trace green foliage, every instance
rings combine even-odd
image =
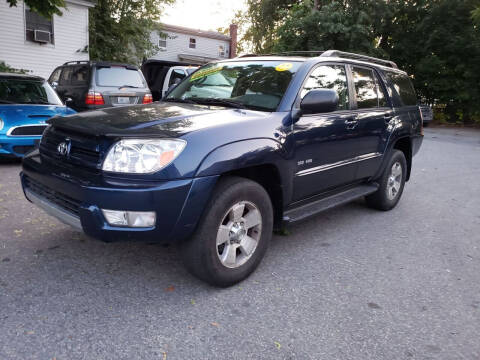
[[[255,52],[262,53],[303,50],[321,50],[334,49],[371,55],[393,60],[411,75],[420,97],[430,103],[441,103],[446,105],[444,119],[454,122],[458,120],[468,123],[475,121],[480,113],[480,9],[480,0],[307,0],[301,1],[247,0],[248,8],[244,13],[237,14],[237,18],[251,21],[240,40],[241,47],[251,46]]]
[[[64,0],[24,0],[24,2],[31,10],[40,14],[47,18],[51,18],[51,16],[55,14],[61,16],[62,14],[61,8],[65,8],[66,5]],[[17,6],[18,4],[18,0],[6,0],[10,7]]]
[[[3,61],[0,61],[0,72],[4,72],[15,73],[25,74],[29,72],[29,70],[23,69],[17,69],[10,66]]]
[[[161,13],[161,5],[169,4],[174,2],[174,0],[98,0],[96,6],[90,10],[89,15],[90,28],[89,26],[90,58],[93,60],[115,61],[136,64],[140,64],[143,59],[147,58],[158,51],[158,47],[150,42],[150,32],[156,29],[159,31],[158,23]]]

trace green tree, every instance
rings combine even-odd
[[[150,38],[151,31],[156,30],[160,31],[158,22],[162,11],[161,5],[171,4],[175,0],[98,0],[96,6],[89,11],[89,20],[90,24],[89,29],[89,46],[90,58],[93,60],[103,60],[123,62],[138,64],[145,58],[149,57],[158,50],[157,46],[151,43]]]
[[[24,2],[31,10],[36,12],[42,15],[47,18],[51,18],[51,16],[55,14],[58,15],[62,15],[62,8],[65,8],[66,5],[64,0],[24,0]],[[18,0],[7,0],[7,3],[9,3],[10,7],[17,6],[18,4]]]

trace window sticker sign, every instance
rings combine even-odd
[[[223,66],[216,66],[214,67],[209,68],[202,70],[200,70],[196,72],[190,77],[190,81],[194,81],[204,77],[206,77],[219,72],[223,69]]]

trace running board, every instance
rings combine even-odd
[[[352,201],[358,198],[374,193],[378,188],[378,184],[371,184],[367,185],[360,185],[343,191],[295,208],[288,210],[284,213],[283,221],[285,225],[295,223],[304,220],[321,212]]]

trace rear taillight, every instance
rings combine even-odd
[[[85,104],[88,105],[104,105],[105,103],[102,94],[97,92],[91,91],[89,91],[86,96],[85,100]]]
[[[151,94],[145,94],[143,98],[143,104],[153,103],[151,102],[153,102],[153,98]]]

